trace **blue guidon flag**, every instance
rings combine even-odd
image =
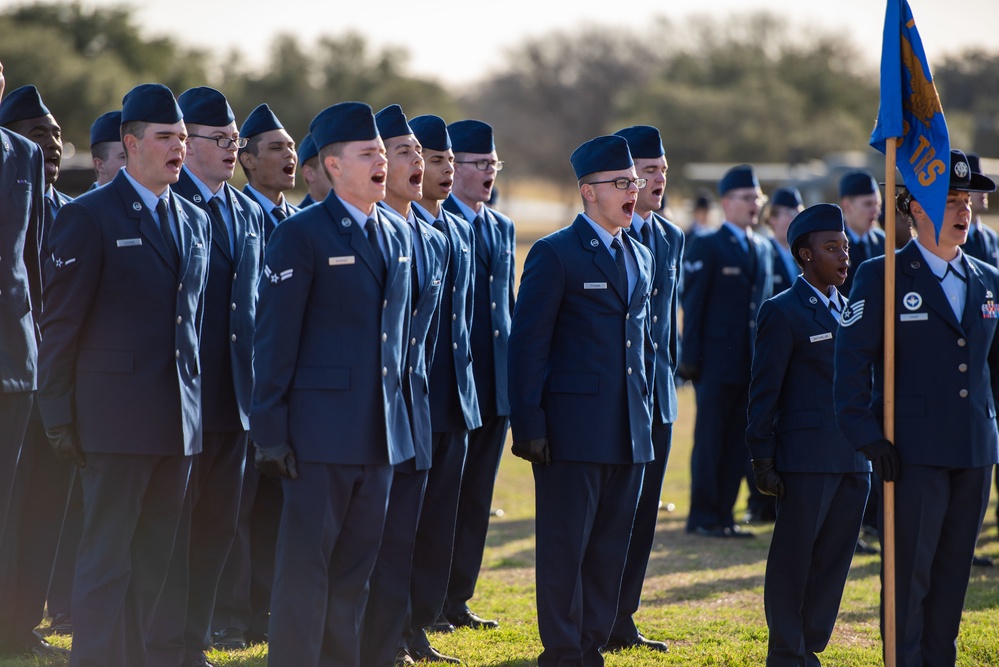
[[[880,106],[876,125],[870,139],[870,145],[884,154],[887,139],[896,138],[897,165],[909,190],[920,203],[934,224],[937,240],[940,234],[949,186],[950,156],[949,134],[939,96],[936,90],[918,31],[907,0],[888,0],[884,27],[880,89]]]

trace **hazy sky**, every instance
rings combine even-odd
[[[361,32],[372,46],[404,46],[411,54],[410,68],[414,74],[433,76],[446,84],[470,82],[503,62],[503,51],[527,37],[584,25],[605,25],[611,30],[630,25],[638,27],[656,14],[678,22],[692,15],[706,15],[719,23],[732,15],[761,10],[779,13],[795,27],[843,31],[874,65],[879,59],[885,8],[884,0],[663,0],[656,2],[605,0],[503,0],[489,3],[461,0],[454,2],[377,0],[82,0],[85,7],[131,4],[143,31],[149,35],[170,34],[188,44],[225,51],[236,46],[254,63],[261,62],[272,37],[279,32],[296,33],[308,44],[321,35],[337,36],[350,29]],[[970,45],[999,51],[999,0],[909,0],[931,64]]]

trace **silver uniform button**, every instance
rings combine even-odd
[[[234,281],[237,280],[237,275],[235,272],[233,275],[233,279]]]
[[[629,367],[627,369],[627,374],[630,375],[632,374],[632,369],[633,368]]]
[[[183,288],[183,284],[181,282],[178,286],[177,291],[180,292],[181,292]]]
[[[959,392],[959,396],[962,398],[966,398],[967,397],[969,393],[967,389],[961,389]]]
[[[658,343],[656,342],[653,343],[653,348],[654,350],[658,350]]]
[[[180,351],[179,349],[175,351],[175,358],[179,359],[181,355]]]
[[[383,367],[382,372],[383,377],[386,377],[388,373],[388,371],[387,367]]]
[[[232,303],[231,306],[231,310],[234,311],[237,309],[237,305],[236,303]]]
[[[416,344],[416,339],[415,337],[411,339],[411,346],[415,346]]]
[[[658,288],[654,288],[652,292],[652,296],[656,296],[658,293]]]
[[[630,321],[630,313],[628,313],[625,318],[627,322],[629,319]]]
[[[491,308],[492,310],[496,310],[497,305],[496,302],[492,302],[491,304]]]
[[[453,343],[453,349],[456,350],[458,349],[458,345],[455,341],[455,343]]]
[[[653,323],[657,323],[658,319],[658,317],[654,315],[652,319]]]
[[[491,284],[494,280],[494,276],[490,275],[489,277],[489,281]]]
[[[413,373],[413,368],[414,367],[410,366],[408,368],[408,373],[411,374]]]
[[[387,333],[383,333],[381,337],[382,342],[388,341],[387,340]]]
[[[963,372],[967,372],[968,367],[966,363],[962,363],[958,366],[958,370],[963,373]]]
[[[456,286],[453,286],[452,289],[452,293],[456,293]]]
[[[627,340],[626,343],[626,348],[629,348],[630,350],[631,345],[631,341],[629,340]]]
[[[232,334],[231,336],[231,340],[232,342],[236,342],[237,338],[236,334]]]
[[[385,300],[383,302],[383,309],[386,308],[387,308],[388,302],[389,301]]]
[[[495,338],[498,338],[500,334],[500,331],[495,329],[493,334]]]
[[[456,321],[457,320],[457,316],[458,315],[454,314],[452,316],[452,321]]]
[[[957,341],[958,346],[963,347],[965,347],[967,343],[965,339],[961,338],[960,337]]]
[[[749,323],[749,327],[751,328],[755,328],[756,324],[757,323],[753,320],[750,320]]]
[[[749,307],[752,310],[756,308],[756,306],[755,302],[750,302]]]
[[[176,323],[179,325],[182,324],[182,316],[178,316],[176,319]]]

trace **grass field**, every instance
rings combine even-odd
[[[692,390],[681,390],[681,418],[675,428],[673,449],[661,498],[676,505],[674,512],[661,512],[654,553],[650,562],[638,624],[646,636],[667,641],[672,647],[666,655],[633,650],[607,656],[608,667],[648,667],[661,665],[755,667],[765,662],[767,635],[762,603],[763,577],[772,526],[751,526],[755,540],[718,540],[688,536],[683,529],[687,509],[693,409]],[[529,464],[506,453],[501,467],[494,505],[505,512],[491,524],[482,574],[472,606],[481,615],[502,620],[500,630],[484,632],[460,630],[449,636],[434,635],[434,644],[445,653],[461,657],[469,667],[530,667],[541,649],[536,625],[534,587],[533,481]],[[882,664],[878,628],[879,556],[857,556],[853,563],[837,625],[822,662],[835,667],[868,667]],[[999,666],[999,568],[976,568],[973,572],[959,640],[959,666]],[[211,662],[230,667],[264,667],[267,650],[262,646],[235,653],[212,652]],[[999,558],[993,501],[978,551]],[[0,667],[61,664],[58,660],[13,659],[0,659]],[[744,511],[745,494],[740,498],[737,517]],[[66,647],[67,639],[56,637],[52,640]]]

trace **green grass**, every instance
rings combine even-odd
[[[692,391],[681,391],[681,420],[675,427],[673,449],[661,498],[676,505],[674,512],[662,512],[645,585],[643,602],[636,619],[644,635],[669,642],[672,650],[666,655],[633,650],[607,656],[608,667],[696,666],[757,667],[765,662],[767,635],[762,600],[764,570],[772,527],[752,526],[756,540],[713,540],[685,535],[683,528],[689,500],[689,458],[692,440],[693,406]],[[499,630],[482,632],[460,630],[449,636],[433,635],[434,644],[443,652],[461,657],[469,667],[530,667],[541,649],[536,622],[534,591],[533,481],[529,464],[507,454],[502,462],[493,505],[504,509],[504,516],[492,520],[481,578],[471,606],[479,614],[502,621]],[[856,556],[848,580],[836,629],[822,657],[824,664],[840,667],[871,667],[882,664],[878,625],[879,557]],[[999,666],[999,568],[974,568],[959,639],[958,666]],[[264,646],[233,653],[212,652],[211,662],[232,667],[262,667],[267,663]],[[978,552],[999,558],[993,499]],[[0,659],[0,667],[61,664],[26,659]],[[745,506],[745,489],[737,508],[739,517]],[[66,638],[53,639],[66,647]]]

